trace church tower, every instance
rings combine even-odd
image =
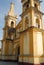
[[[42,16],[43,14],[40,10],[41,7],[40,6],[41,1],[39,0],[22,0],[22,7],[23,11],[21,12],[23,12],[21,16],[22,17],[24,17],[25,21],[27,18],[29,22],[27,22],[29,27],[33,26],[38,28],[42,29]],[[38,21],[38,22],[37,23],[37,21]],[[25,25],[25,24],[24,23],[24,25]]]
[[[13,46],[14,48],[13,44],[14,46],[14,41],[15,35],[16,29],[15,31],[17,17],[14,11],[14,3],[11,3],[9,12],[8,13],[6,17],[5,15],[5,25],[3,29],[4,35],[3,34],[2,47],[2,57],[3,55],[2,59],[9,60],[13,59],[15,57],[11,56],[13,57],[10,56],[15,54],[13,54]]]
[[[20,43],[20,50],[19,61],[20,63],[18,64],[22,64],[23,62],[23,65],[41,65],[41,63],[44,63],[43,59],[44,61],[43,54],[44,56],[43,51],[43,39],[42,32],[43,34],[42,25],[42,18],[43,14],[40,10],[41,7],[40,6],[41,1],[39,0],[21,0],[22,4],[22,15],[21,13],[22,22],[23,26],[22,24],[23,28],[23,29],[20,33],[20,40],[21,38]]]

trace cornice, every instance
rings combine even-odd
[[[44,32],[44,30],[33,26],[29,27],[28,28],[24,30],[19,32],[20,33],[22,33],[28,31],[32,31],[32,30],[36,32]]]
[[[15,19],[13,20],[17,19],[16,16],[8,16],[10,15],[6,16],[5,17],[6,21],[8,19]]]

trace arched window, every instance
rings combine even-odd
[[[38,6],[35,2],[35,6],[34,4],[35,8],[39,9],[38,8]]]
[[[15,26],[14,25],[14,22],[12,20],[11,22],[11,27]]]
[[[39,21],[40,23],[39,19],[36,19],[36,27],[39,28],[40,28],[40,24]]]
[[[26,8],[29,8],[29,4],[27,4]]]

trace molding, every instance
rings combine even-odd
[[[44,63],[41,63],[37,64],[31,63],[19,62],[18,65],[44,65]]]

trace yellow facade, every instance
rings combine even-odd
[[[42,16],[43,14],[40,10],[40,1],[38,0],[24,0],[20,1],[22,2],[22,10],[23,8],[21,16],[22,19],[21,20],[17,25],[16,27],[16,23],[17,17],[14,13],[14,3],[11,3],[10,11],[9,11],[7,16],[5,17],[5,21],[4,34],[2,42],[3,44],[2,45],[4,46],[2,46],[2,59],[11,60],[17,60],[21,63],[24,62],[22,63],[36,64],[44,63],[44,32],[42,26]],[[3,56],[3,55],[7,55],[5,56]]]

